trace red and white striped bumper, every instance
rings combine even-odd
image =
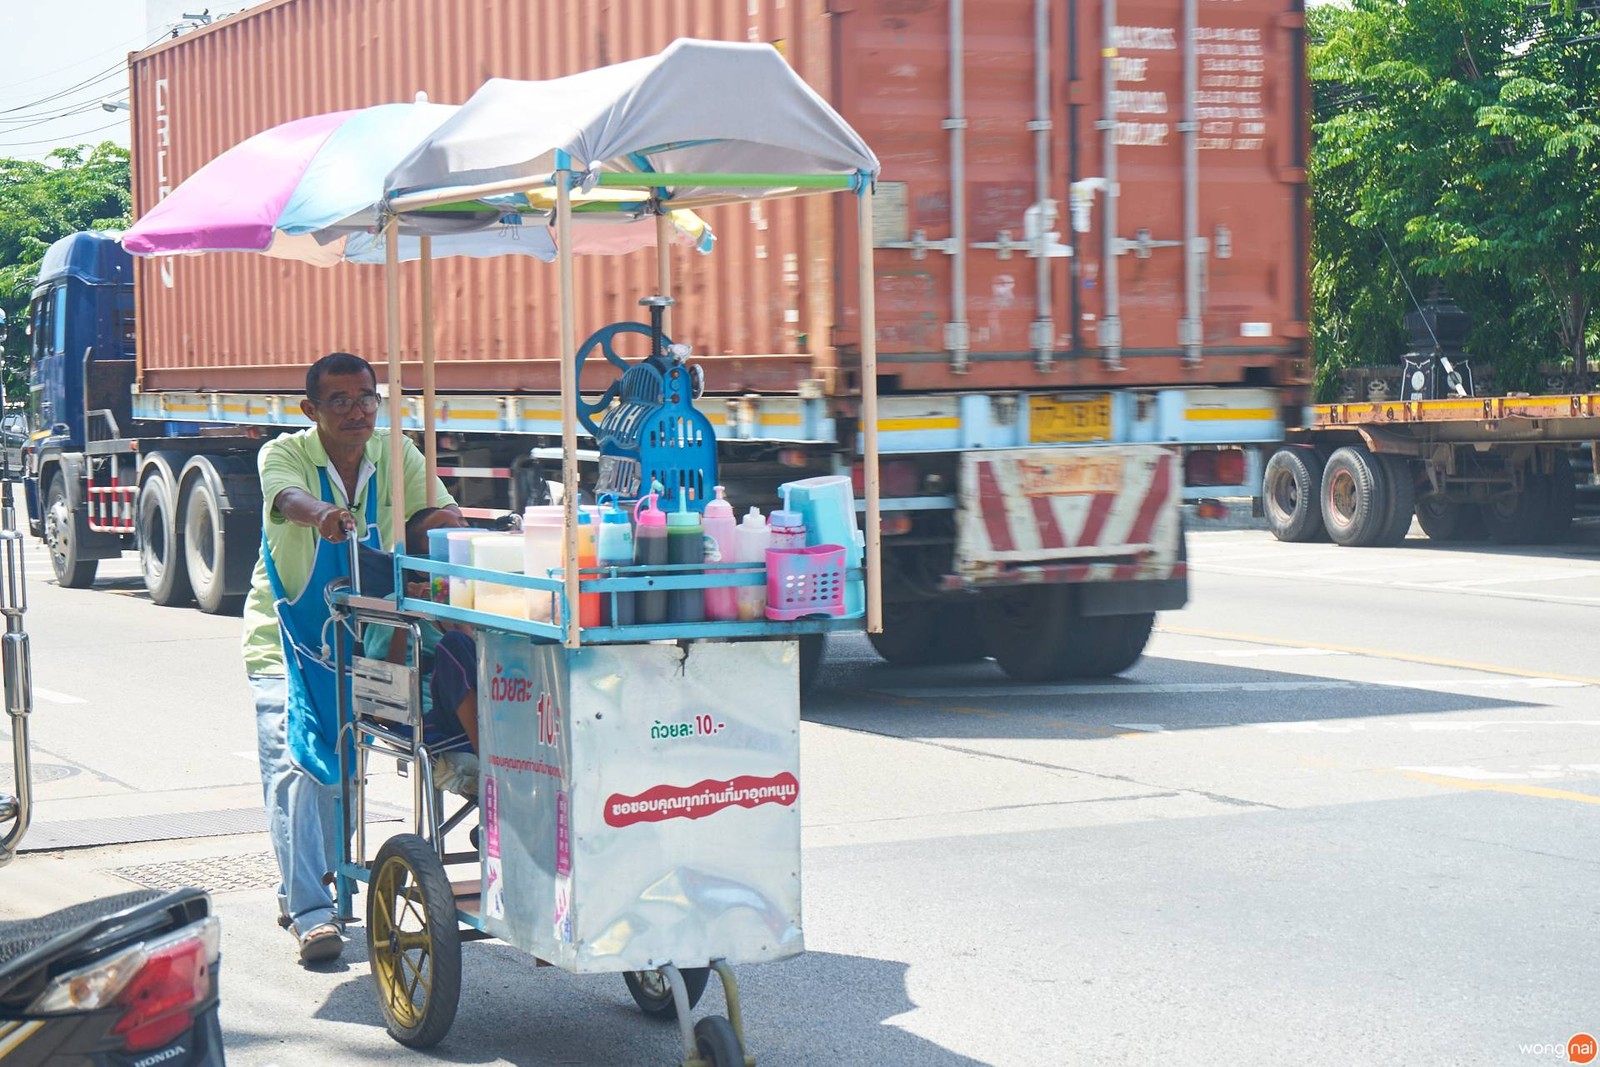
[[[1178,576],[1182,474],[1177,450],[1155,445],[1025,448],[963,455],[955,566],[958,579],[977,584],[1032,580],[1115,581],[1164,579]]]

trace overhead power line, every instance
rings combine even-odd
[[[99,127],[66,137],[56,137],[30,141],[18,142],[0,141],[0,150],[6,150],[15,148],[34,147],[41,145],[62,145],[74,137],[83,138],[126,124],[126,120],[118,120]]]

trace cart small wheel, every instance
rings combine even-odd
[[[723,1016],[708,1016],[699,1020],[694,1027],[697,1051],[700,1057],[714,1067],[744,1067],[745,1061],[743,1049],[731,1023]]]
[[[659,970],[623,972],[623,977],[638,1007],[648,1016],[665,1021],[676,1020],[677,1010],[669,982]],[[709,968],[684,968],[680,972],[684,980],[690,1009],[697,1005],[708,983]]]
[[[453,890],[435,850],[423,837],[408,834],[392,837],[380,849],[373,864],[367,903],[367,939],[375,990],[390,1033],[398,1042],[413,1048],[428,1048],[438,1043],[450,1029],[457,1011],[461,980],[460,938]]]

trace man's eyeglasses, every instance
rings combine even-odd
[[[375,393],[365,392],[354,398],[344,394],[339,394],[325,400],[317,401],[318,405],[326,408],[335,414],[342,416],[349,413],[353,408],[358,406],[362,412],[371,414],[376,411],[379,405],[379,398]]]

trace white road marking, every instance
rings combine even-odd
[[[1268,648],[1244,650],[1219,650],[1211,653],[1214,657],[1232,659],[1276,656],[1287,657],[1304,657],[1343,656],[1349,654],[1342,651],[1330,649],[1288,647],[1290,648]]]
[[[82,698],[34,685],[33,692],[35,697],[50,703],[70,705],[75,704],[84,704],[88,702]]]
[[[1413,582],[1349,577],[1331,574],[1319,575],[1316,571],[1218,566],[1204,562],[1190,561],[1190,571],[1272,580],[1303,581],[1310,580],[1330,583],[1465,596],[1477,596],[1528,601],[1591,605],[1600,604],[1600,596],[1574,596],[1549,593],[1529,593],[1505,591],[1478,587],[1468,589],[1445,583]],[[1567,576],[1569,580],[1600,579],[1600,571],[1587,569],[1574,571]]]
[[[1579,727],[1600,727],[1600,720],[1512,720],[1508,721],[1462,720],[1424,720],[1403,722],[1383,721],[1336,720],[1332,721],[1291,721],[1265,722],[1249,724],[1271,733],[1351,733],[1364,731],[1370,728],[1396,730],[1407,729],[1412,732],[1451,732],[1476,733],[1495,728],[1511,727],[1515,729],[1552,726]]]
[[[1540,766],[1527,771],[1494,771],[1471,767],[1449,767],[1403,766],[1395,769],[1402,771],[1408,771],[1480,781],[1550,780],[1571,777],[1578,774],[1593,774],[1600,771],[1600,765],[1572,765],[1568,766]]]
[[[875,689],[877,693],[912,699],[1041,697],[1172,694],[1305,692],[1380,687],[1422,690],[1465,687],[1503,689],[1528,688],[1534,689],[1585,688],[1585,683],[1572,680],[1544,678],[1486,678],[1349,680],[1311,678],[1290,681],[1185,682],[1163,683],[1115,683],[1043,685],[1004,685],[961,687],[887,687]]]

